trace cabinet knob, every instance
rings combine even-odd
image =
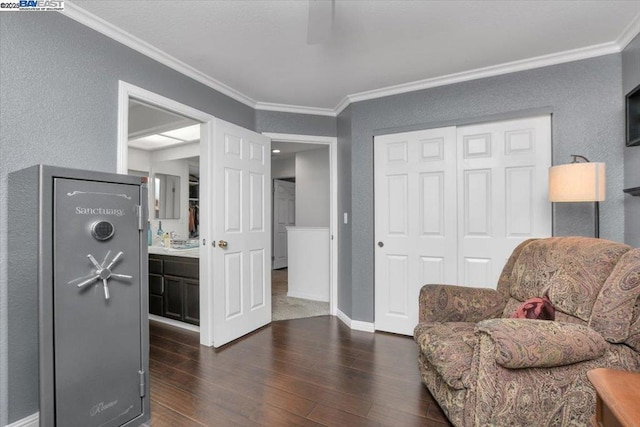
[[[226,248],[228,244],[227,241],[223,240],[219,240],[218,242],[218,246],[221,248]]]
[[[385,244],[381,241],[380,241],[376,244],[378,244],[378,246],[382,248],[384,245]]]

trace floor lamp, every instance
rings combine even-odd
[[[594,162],[590,162],[586,157],[578,155],[572,155],[573,161],[569,164],[553,166],[549,169],[549,202],[595,202],[594,214],[595,220],[595,237],[599,238],[599,202],[605,200],[605,188],[606,184],[605,171],[605,163]]]

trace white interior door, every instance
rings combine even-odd
[[[418,295],[421,286],[426,283],[455,283],[457,275],[456,197],[456,170],[450,166],[456,162],[456,127],[443,128],[376,137],[374,145],[375,181],[375,329],[410,335],[417,321],[418,314]]]
[[[551,205],[547,200],[548,169],[551,163],[551,116],[545,116],[460,127],[452,127],[380,136],[374,139],[375,198],[375,329],[410,335],[418,321],[418,293],[423,284],[436,283],[495,288],[502,268],[515,247],[527,238],[552,236]]]
[[[274,180],[273,215],[273,269],[287,268],[288,264],[287,232],[286,227],[295,225],[295,184],[291,182],[280,180]]]
[[[213,346],[219,347],[264,325],[271,321],[271,250],[270,139],[256,133],[221,120],[215,120],[213,151],[213,177],[214,197],[212,201],[214,214],[212,241],[216,246],[212,251],[213,275]]]
[[[527,238],[552,236],[551,205],[547,200],[548,169],[551,165],[551,130],[550,115],[545,116],[458,127],[458,164],[459,248],[460,256],[458,279],[461,284],[466,286],[495,288],[503,266],[517,245]]]

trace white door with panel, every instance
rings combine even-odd
[[[295,225],[295,184],[291,182],[275,179],[273,189],[273,269],[287,268],[288,264],[287,231],[286,227]]]
[[[215,143],[212,149],[213,181],[213,218],[212,243],[216,245],[212,252],[213,302],[213,346],[218,347],[263,326],[271,321],[271,192],[270,139],[251,131],[221,120],[214,120]]]
[[[422,283],[455,283],[457,274],[456,195],[456,171],[451,169],[451,164],[455,164],[456,127],[443,128],[376,137],[374,147],[375,171],[375,329],[407,334],[411,334],[418,315],[417,296]]]
[[[551,165],[551,130],[550,115],[532,118],[458,127],[458,151],[459,261],[458,282],[465,286],[495,288],[504,265],[515,247],[525,240],[534,237],[547,237],[552,235],[552,207],[548,199],[548,170]]]
[[[375,329],[410,335],[418,321],[418,292],[424,284],[435,283],[495,288],[504,263],[515,247],[527,238],[551,236],[551,206],[547,199],[547,172],[551,162],[551,139],[550,116],[530,118],[459,127],[450,127],[376,137],[374,142],[375,190]]]

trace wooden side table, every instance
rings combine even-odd
[[[587,376],[597,391],[596,404],[596,414],[590,419],[592,427],[640,427],[640,373],[603,368],[588,371]]]

